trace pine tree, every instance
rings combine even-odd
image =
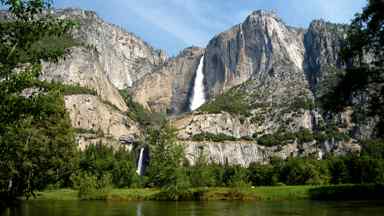
[[[65,182],[69,177],[76,164],[77,153],[74,134],[68,115],[65,109],[63,96],[58,90],[46,89],[38,79],[41,68],[41,61],[56,61],[65,54],[68,47],[72,45],[68,31],[74,26],[72,22],[56,19],[43,12],[51,7],[50,1],[40,0],[0,0],[0,3],[8,9],[11,16],[9,20],[0,20],[0,194],[2,200],[12,200],[17,197],[34,195],[34,190],[41,189],[51,182]]]

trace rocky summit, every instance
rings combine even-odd
[[[74,127],[78,129],[78,140],[82,147],[102,140],[117,146],[124,142],[124,137],[133,137],[140,140],[144,133],[137,122],[127,114],[132,108],[123,98],[120,90],[126,90],[134,102],[141,104],[150,111],[165,113],[178,130],[178,139],[184,144],[187,157],[193,165],[197,154],[206,154],[210,162],[236,164],[246,166],[253,162],[267,163],[271,157],[314,156],[320,159],[329,153],[343,154],[360,151],[359,138],[372,136],[372,129],[376,122],[374,118],[356,122],[354,118],[359,102],[357,98],[354,106],[341,113],[332,113],[318,107],[318,100],[327,88],[322,84],[332,78],[337,71],[342,71],[344,67],[339,54],[346,35],[346,26],[327,22],[320,20],[313,21],[307,29],[297,28],[286,25],[275,13],[266,11],[256,11],[249,15],[245,21],[215,36],[205,48],[191,47],[182,51],[176,57],[168,58],[163,51],[155,49],[133,34],[127,32],[121,28],[103,21],[93,12],[74,9],[67,9],[53,12],[57,16],[78,21],[80,26],[71,33],[82,45],[71,49],[67,57],[57,63],[44,63],[41,79],[69,84],[75,84],[94,90],[96,95],[85,94],[66,96],[65,101]],[[203,56],[204,85],[207,103],[195,111],[190,113],[189,105],[197,69]]]

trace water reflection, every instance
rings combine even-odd
[[[137,208],[136,215],[139,216],[143,216],[142,211],[142,207],[143,203],[139,203],[137,204]]]
[[[365,201],[359,202],[318,202],[310,201],[288,202],[132,202],[126,203],[104,202],[80,202],[60,201],[54,202],[34,201],[24,203],[16,208],[8,209],[2,216],[98,216],[126,216],[130,216],[134,215],[139,216],[235,216],[261,216],[266,215],[270,216],[293,215],[328,216],[369,216],[384,215],[384,202]]]

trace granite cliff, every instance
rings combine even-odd
[[[326,89],[323,83],[334,76],[337,71],[342,71],[344,67],[339,54],[346,34],[346,26],[330,23],[320,20],[312,22],[308,29],[295,28],[287,25],[274,13],[265,11],[256,11],[249,15],[244,22],[214,37],[205,48],[189,47],[177,56],[169,59],[162,51],[156,50],[134,35],[103,21],[92,12],[73,9],[56,11],[56,16],[77,20],[80,25],[72,34],[83,45],[71,49],[70,55],[56,64],[44,63],[41,79],[71,84],[75,84],[95,90],[98,95],[86,95],[82,94],[66,96],[66,104],[74,127],[79,130],[79,142],[82,146],[101,141],[117,145],[127,137],[139,138],[142,134],[139,125],[125,114],[130,110],[118,90],[127,89],[133,100],[151,111],[166,113],[171,117],[172,124],[178,129],[178,139],[185,144],[187,157],[192,164],[198,151],[203,151],[211,162],[247,165],[252,162],[266,162],[272,157],[306,156],[311,155],[320,159],[329,153],[344,154],[348,152],[359,152],[358,140],[362,137],[370,137],[375,120],[356,123],[353,117],[356,112],[354,106],[342,113],[333,114],[321,109],[318,105],[318,99]],[[189,104],[196,71],[203,55],[204,57],[204,83],[208,102],[195,112],[190,112]],[[290,140],[278,140],[288,136]]]

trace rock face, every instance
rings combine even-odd
[[[346,142],[330,142],[316,143],[316,142],[301,144],[294,143],[283,146],[266,147],[250,142],[245,142],[241,141],[235,142],[225,142],[221,143],[205,142],[194,142],[190,141],[188,142],[184,142],[186,156],[190,164],[194,165],[197,161],[199,155],[202,155],[206,157],[210,163],[225,165],[225,164],[234,165],[240,165],[246,167],[253,163],[266,163],[273,157],[277,157],[283,159],[287,159],[288,157],[307,156],[313,156],[314,158],[321,159],[327,154],[332,153],[336,155],[343,155],[347,153],[356,153],[360,152],[361,147],[357,144],[350,141]]]
[[[83,148],[87,145],[98,141],[111,142],[109,143],[103,143],[115,146],[119,139],[130,135],[136,137],[140,136],[140,131],[137,123],[131,120],[125,115],[115,108],[104,103],[96,96],[86,95],[72,95],[70,96],[65,96],[65,103],[66,107],[69,112],[71,121],[74,128],[78,129],[79,133],[80,148]]]
[[[311,23],[309,28],[306,33],[304,38],[305,54],[305,63],[304,68],[310,85],[315,91],[320,80],[327,76],[327,71],[330,68],[344,68],[343,62],[340,55],[340,52],[347,34],[347,26],[335,24],[318,20]]]
[[[69,55],[57,63],[43,63],[43,70],[40,79],[49,81],[53,81],[68,84],[77,85],[95,90],[102,100],[107,101],[114,105],[122,111],[127,111],[127,107],[123,99],[118,91],[111,83],[106,76],[106,75],[98,60],[98,55],[95,51],[86,49],[87,48],[75,47],[77,48],[72,48]]]
[[[256,11],[247,18],[244,23],[240,24],[225,32],[220,34],[211,40],[207,48],[205,65],[206,83],[209,90],[209,95],[214,96],[221,93],[225,90],[238,85],[250,79],[259,80],[267,80],[271,77],[282,78],[285,80],[290,80],[289,75],[295,75],[301,81],[305,80],[302,72],[304,61],[304,46],[303,42],[304,36],[304,30],[288,27],[274,13],[262,11]]]
[[[318,114],[307,111],[303,111],[298,113],[289,113],[282,116],[276,117],[265,115],[265,119],[259,122],[255,122],[252,118],[246,118],[236,115],[234,115],[224,112],[217,114],[213,114],[195,113],[191,115],[186,115],[173,120],[173,125],[179,129],[178,134],[178,138],[182,140],[187,140],[196,135],[205,133],[216,134],[222,134],[239,139],[251,137],[256,134],[262,135],[265,134],[271,134],[279,130],[282,123],[287,131],[298,131],[301,129],[308,129],[312,130],[315,126],[313,121],[313,116]],[[284,119],[290,122],[285,125]],[[260,117],[264,119],[264,116]]]
[[[40,79],[78,85],[96,90],[97,95],[67,95],[65,100],[73,125],[78,131],[78,140],[82,149],[89,144],[101,142],[116,146],[120,143],[129,143],[141,134],[138,124],[127,117],[124,113],[129,110],[118,90],[128,88],[133,99],[153,111],[166,113],[178,116],[171,121],[179,129],[178,137],[185,146],[188,159],[193,164],[200,153],[206,154],[210,162],[236,164],[247,166],[253,162],[265,163],[273,156],[281,157],[314,155],[320,159],[328,153],[344,154],[348,152],[358,152],[361,148],[353,140],[338,142],[332,140],[299,144],[295,142],[285,145],[267,147],[245,140],[250,137],[269,135],[282,131],[297,132],[304,129],[317,133],[326,123],[332,122],[342,126],[336,130],[358,135],[352,138],[369,137],[375,121],[369,120],[365,123],[354,123],[352,119],[354,108],[334,117],[322,116],[320,110],[314,107],[314,103],[318,98],[322,89],[321,82],[334,74],[333,70],[339,70],[345,68],[339,55],[345,37],[346,27],[321,21],[313,21],[307,30],[287,26],[275,13],[263,11],[255,11],[242,23],[214,37],[205,49],[195,47],[187,48],[174,58],[168,59],[162,51],[156,50],[134,35],[103,21],[93,12],[71,9],[52,12],[61,18],[69,18],[80,22],[80,27],[71,33],[85,46],[72,48],[71,54],[57,64],[43,63],[43,72]],[[214,112],[189,112],[188,106],[195,75],[200,59],[204,54],[204,82],[207,96],[212,103],[218,96],[235,91],[237,101],[247,105],[246,113]],[[193,136],[204,133],[229,136],[243,141],[203,142],[193,142]],[[0,19],[9,19],[6,13],[0,13]],[[232,101],[226,101],[226,105],[231,105]]]
[[[218,113],[208,113],[198,112],[175,119],[174,124],[179,130],[178,136],[186,146],[186,152],[195,156],[203,147],[211,162],[247,165],[252,162],[265,162],[272,156],[286,157],[312,154],[316,154],[320,158],[327,153],[334,152],[341,154],[352,151],[359,151],[359,146],[351,140],[340,142],[331,141],[307,143],[299,145],[294,143],[284,146],[279,146],[268,148],[252,143],[241,141],[227,141],[219,143],[195,142],[191,141],[194,135],[206,133],[211,134],[224,134],[238,139],[243,137],[260,136],[285,131],[296,132],[303,129],[316,132],[328,122],[340,122],[338,130],[349,133],[354,130],[358,130],[354,124],[350,122],[351,113],[343,113],[329,120],[322,116],[320,110],[315,108],[314,104],[317,99],[317,93],[320,89],[319,83],[332,74],[334,70],[338,70],[344,67],[339,54],[345,37],[346,27],[342,25],[333,24],[322,21],[313,21],[308,29],[299,29],[288,26],[278,17],[274,13],[263,11],[255,11],[244,22],[220,34],[211,40],[206,48],[204,65],[205,83],[208,96],[213,102],[218,95],[225,94],[230,91],[242,96],[243,102],[249,105],[247,114],[236,114],[224,112]],[[359,124],[362,130],[367,128]],[[191,155],[190,161],[194,162]]]
[[[152,73],[145,76],[140,80],[136,82],[131,91],[135,101],[142,104],[146,107],[153,111],[171,114],[177,114],[188,111],[189,98],[193,83],[193,79],[200,60],[204,52],[202,48],[192,47],[184,50],[176,57],[168,61],[161,67]]]
[[[139,79],[145,75],[152,72],[153,69],[163,64],[167,58],[164,52],[154,49],[145,42],[136,36],[123,30],[123,29],[105,22],[97,16],[94,12],[75,9],[67,9],[54,12],[61,18],[67,18],[75,20],[79,22],[79,28],[73,32],[74,37],[88,46],[89,48],[94,49],[99,53],[98,57],[100,64],[106,75],[113,85],[119,89],[124,89],[131,86]]]
[[[79,27],[73,30],[72,34],[77,42],[82,43],[81,47],[72,48],[69,55],[57,63],[43,63],[43,70],[40,79],[68,84],[74,84],[97,91],[97,96],[87,95],[78,95],[66,96],[65,101],[74,127],[78,129],[78,140],[81,148],[93,143],[102,142],[116,147],[128,136],[139,137],[140,133],[137,123],[131,120],[123,113],[129,110],[118,90],[132,86],[137,80],[150,73],[165,62],[167,58],[164,52],[154,49],[142,40],[131,33],[129,33],[118,27],[107,23],[100,19],[94,12],[75,9],[66,9],[52,12],[55,16],[63,19],[67,18],[79,22]]]
[[[227,113],[222,113],[220,114],[206,114],[202,115],[196,114],[183,117],[173,122],[174,126],[179,129],[178,136],[179,140],[187,140],[195,135],[204,133],[219,134],[223,134],[237,138],[247,137],[251,137],[256,131],[256,127],[248,122],[250,121],[241,122],[240,119]]]

